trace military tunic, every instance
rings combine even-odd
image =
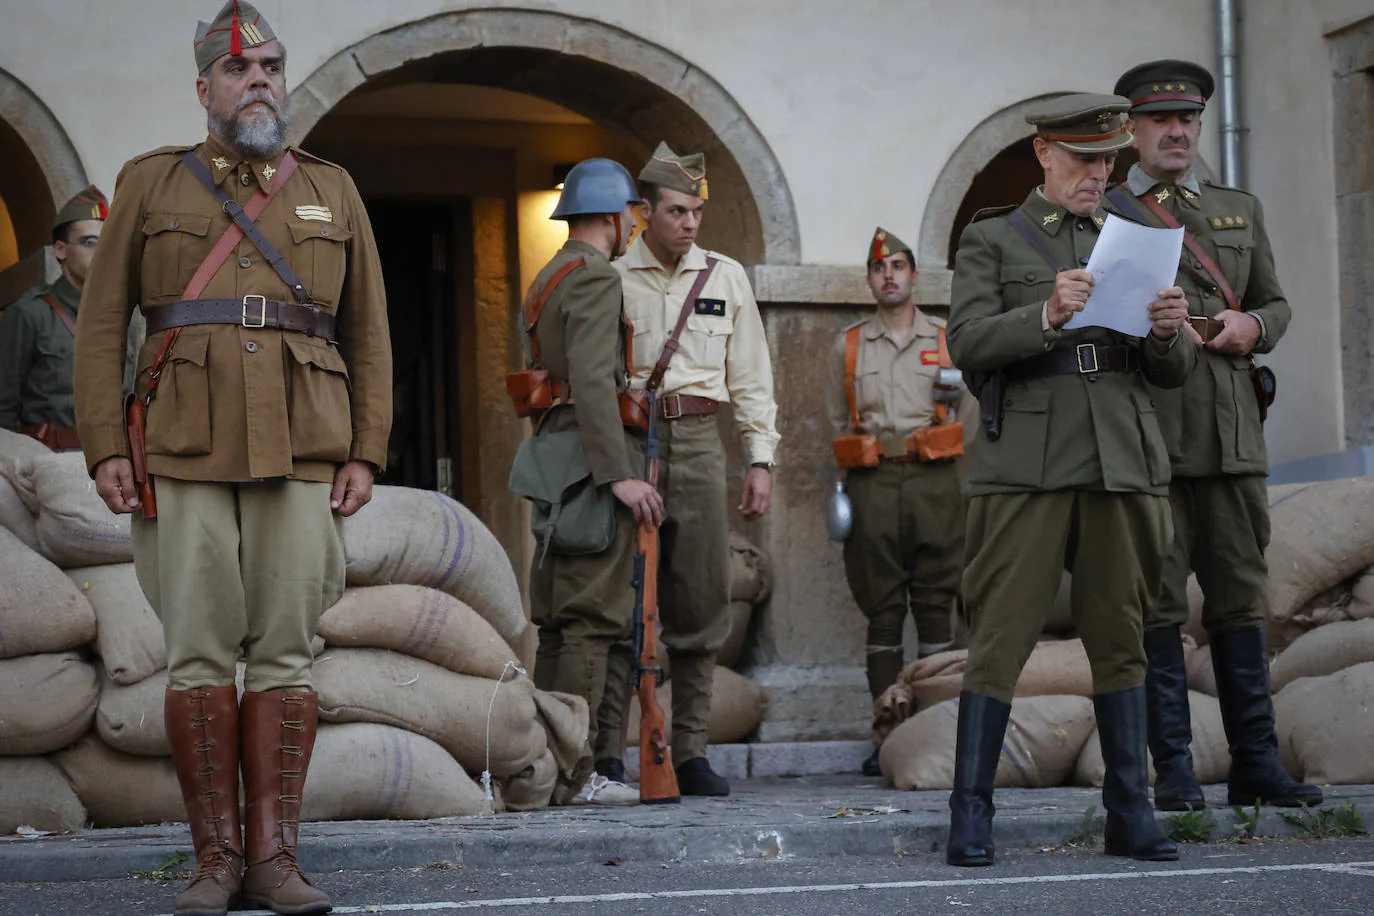
[[[883,463],[873,468],[850,468],[846,473],[846,488],[853,506],[854,528],[843,549],[849,589],[869,622],[866,652],[870,693],[875,698],[895,681],[903,666],[902,628],[909,608],[917,627],[919,650],[923,655],[944,648],[952,641],[951,614],[963,566],[964,502],[954,461]],[[941,319],[927,316],[913,306],[915,317],[909,338],[899,344],[878,313],[841,333],[831,351],[826,398],[834,436],[854,434],[845,382],[845,341],[852,328],[860,329],[854,387],[862,432],[879,438],[888,457],[904,455],[908,436],[933,424]],[[976,401],[966,394],[953,418],[965,424],[966,439],[977,425]]]
[[[1033,191],[1018,209],[1060,262],[1051,268],[1003,215],[977,219],[963,231],[957,254],[948,334],[952,359],[976,379],[1050,350],[1075,350],[1080,344],[1129,346],[1137,350],[1142,371],[1052,375],[1006,385],[1001,439],[980,442],[971,462],[967,557],[963,591],[972,634],[963,688],[1009,702],[1020,671],[1041,631],[1065,567],[1074,572],[1073,616],[1092,663],[1095,693],[1108,693],[1143,684],[1142,615],[1152,600],[1171,532],[1166,499],[1169,477],[1167,453],[1145,378],[1164,388],[1181,384],[1197,359],[1193,348],[1152,336],[1137,340],[1100,328],[1055,331],[1046,322],[1045,303],[1053,295],[1056,268],[1085,265],[1109,210],[1078,217]]]
[[[1174,472],[1170,493],[1174,522],[1174,544],[1166,563],[1160,599],[1146,626],[1181,625],[1188,617],[1186,582],[1190,570],[1195,570],[1204,592],[1204,623],[1216,632],[1262,624],[1261,597],[1268,574],[1264,554],[1270,536],[1265,478],[1268,464],[1257,399],[1250,382],[1250,357],[1226,355],[1201,347],[1195,366],[1181,389],[1153,391]],[[1135,196],[1151,193],[1197,240],[1221,270],[1244,310],[1258,319],[1262,335],[1254,352],[1269,353],[1286,331],[1292,312],[1277,279],[1273,256],[1259,200],[1246,192],[1187,177],[1177,188],[1157,182],[1137,164],[1130,169],[1125,187]],[[1185,290],[1192,316],[1213,317],[1227,307],[1212,285],[1203,285],[1181,268],[1175,282]],[[1158,226],[1158,218],[1142,204],[1136,206],[1142,220]]]

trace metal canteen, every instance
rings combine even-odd
[[[948,369],[940,368],[937,373],[934,400],[949,403],[957,403],[961,399],[963,391],[962,387],[963,379],[962,371],[955,369]]]
[[[827,533],[830,540],[837,543],[843,543],[851,536],[853,529],[853,513],[851,501],[845,490],[844,481],[836,481],[830,499],[826,516]]]

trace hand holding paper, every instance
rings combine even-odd
[[[1143,337],[1150,332],[1152,325],[1149,306],[1157,297],[1159,290],[1174,286],[1183,242],[1183,229],[1158,229],[1139,225],[1109,214],[1087,265],[1087,271],[1093,275],[1095,283],[1084,310],[1076,314],[1064,325],[1065,329],[1095,326],[1110,328],[1132,336]]]

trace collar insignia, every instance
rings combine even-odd
[[[277,170],[269,164],[266,164],[263,169],[262,172],[264,179],[270,182]]]
[[[1180,188],[1180,193],[1187,199],[1191,201],[1197,199],[1198,195],[1192,192],[1186,188]]]
[[[1170,197],[1170,191],[1167,187],[1154,194],[1156,201],[1161,204]]]
[[[1094,223],[1100,228],[1104,226],[1105,222],[1105,218],[1101,217],[1094,216],[1093,219]]]
[[[1042,225],[1046,227],[1056,222],[1060,219],[1060,215],[1056,212],[1053,212],[1042,218]]]
[[[223,157],[217,157],[212,157],[211,162],[217,170],[223,170],[229,168],[229,162]]]

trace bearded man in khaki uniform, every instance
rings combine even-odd
[[[391,417],[391,355],[381,271],[366,210],[346,171],[285,145],[285,51],[267,22],[251,5],[230,0],[211,23],[199,23],[194,42],[199,99],[208,112],[208,139],[192,147],[165,147],[132,159],[122,170],[77,323],[76,422],[97,491],[114,513],[140,510],[119,389],[126,326],[133,307],[142,306],[150,334],[140,356],[135,395],[147,405],[147,470],[156,483],[157,518],[133,518],[135,560],[141,585],[162,622],[168,655],[167,726],[199,866],[174,905],[178,913],[223,913],[234,897],[284,913],[325,913],[330,900],[307,881],[295,858],[302,798],[317,726],[318,699],[312,688],[310,643],[320,614],[343,593],[345,560],[338,518],[353,514],[371,499],[374,476],[384,468]],[[245,692],[239,704],[233,677],[240,655],[246,663]],[[245,210],[245,222],[265,203],[254,225],[234,230],[230,214]],[[242,837],[237,803],[241,765],[246,803]]]
[[[897,678],[903,667],[902,629],[909,611],[916,625],[919,658],[943,651],[953,645],[952,613],[962,571],[964,543],[964,504],[953,456],[927,461],[910,445],[914,433],[944,423],[964,423],[970,432],[977,422],[972,398],[961,398],[962,380],[949,387],[940,381],[942,355],[948,362],[943,319],[925,314],[912,299],[917,271],[910,246],[880,227],[868,245],[867,280],[878,306],[875,314],[842,332],[832,349],[826,397],[835,437],[859,434],[875,436],[883,451],[876,466],[848,468],[845,483],[853,508],[854,529],[844,545],[844,562],[851,594],[868,620],[866,662],[869,691],[875,701]],[[880,775],[877,749],[863,765],[864,775]],[[847,349],[852,340],[855,360],[853,379],[847,379]]]

